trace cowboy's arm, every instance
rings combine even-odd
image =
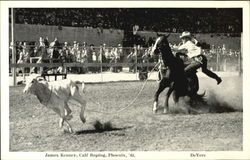
[[[191,41],[197,46],[200,47],[201,45],[201,44],[197,39],[193,37]]]
[[[187,43],[185,43],[181,45],[176,47],[178,52],[184,51],[187,50]]]
[[[173,51],[175,51],[179,57],[181,55],[186,56],[187,50],[187,48],[185,44],[181,44],[183,45],[175,46],[177,45],[173,46]]]

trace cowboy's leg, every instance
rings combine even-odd
[[[202,66],[200,62],[197,61],[192,59],[191,63],[187,66],[185,67],[184,71],[187,73],[189,73],[196,70]]]
[[[206,74],[208,76],[216,80],[218,85],[219,84],[220,84],[222,80],[221,79],[218,75],[211,71],[207,68],[207,59],[205,58],[203,58],[202,68],[202,72]]]

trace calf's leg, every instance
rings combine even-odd
[[[72,94],[72,98],[77,101],[77,102],[81,104],[80,117],[81,120],[84,124],[86,121],[86,120],[84,116],[84,113],[86,105],[86,99],[85,101],[82,95],[81,96],[79,92],[75,92],[73,96]]]
[[[71,126],[67,120],[65,120],[65,124],[66,124],[69,132],[72,133],[73,133],[73,130]]]
[[[65,119],[69,121],[70,120],[74,117],[71,115],[72,111],[71,110],[68,106],[67,102],[64,103],[65,113]]]
[[[54,106],[53,105],[52,110],[57,113],[60,117],[59,122],[59,127],[62,128],[63,127],[64,119],[65,111],[64,107],[59,107],[62,105],[57,105],[59,106]]]

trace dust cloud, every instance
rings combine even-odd
[[[207,102],[208,104],[211,108],[211,113],[212,111],[219,112],[224,112],[239,111],[243,111],[243,87],[242,77],[226,77],[220,85],[213,85],[209,86],[207,96]]]
[[[225,77],[220,85],[217,85],[214,81],[214,80],[206,78],[200,78],[200,89],[199,93],[206,91],[206,93],[204,97],[205,103],[201,101],[198,101],[193,104],[189,104],[187,98],[181,98],[176,106],[172,102],[171,105],[174,106],[170,108],[170,112],[173,113],[188,113],[188,109],[191,113],[219,113],[230,112],[243,111],[243,86],[242,77]]]

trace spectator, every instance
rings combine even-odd
[[[117,51],[117,63],[122,63],[124,61],[123,48],[121,44],[118,44]],[[118,72],[121,71],[122,71],[122,66],[118,66]]]
[[[19,64],[25,63],[29,63],[30,54],[29,53],[29,49],[27,45],[27,42],[24,42],[22,48],[21,53],[20,51],[20,56],[17,62]],[[23,75],[25,72],[25,68],[21,68],[21,70],[17,69],[17,73],[19,73],[21,71]]]
[[[63,51],[63,49],[59,49],[60,61],[61,63],[65,63],[66,61],[66,57]],[[66,72],[66,68],[63,66],[59,66],[57,69],[57,73],[65,73]]]
[[[78,42],[76,45],[76,62],[80,62],[79,63],[81,62],[82,53],[80,48],[80,44]]]
[[[77,42],[78,41],[74,41],[73,44],[72,48],[71,48],[70,52],[72,56],[72,62],[76,62],[78,49]]]
[[[87,55],[87,59],[88,63],[92,63],[93,59],[92,60],[93,54],[94,51],[95,53],[94,48],[94,44],[90,44],[90,48],[88,50]]]
[[[16,63],[17,61],[18,60],[20,56],[20,52],[22,51],[22,42],[20,41],[21,42],[16,42]]]
[[[78,55],[80,51],[79,45],[80,44],[76,42],[78,41],[74,41],[73,43],[73,47],[71,49],[71,53],[70,51],[71,55],[71,61],[73,62],[77,62],[79,57]],[[78,71],[79,73],[79,69],[75,67],[70,68],[73,69],[71,71],[75,73]]]
[[[92,56],[93,58],[93,52],[95,52],[94,48],[94,44],[90,44],[90,47],[87,52],[87,63],[92,63],[93,61]],[[93,71],[93,67],[88,67],[88,71],[94,72]]]
[[[83,42],[82,50],[81,57],[81,62],[83,63],[87,62],[87,54],[88,50],[87,47],[87,43],[85,42]]]
[[[58,59],[60,55],[59,53],[60,45],[60,44],[57,37],[55,37],[54,41],[50,43],[50,46],[53,50],[51,57],[51,58],[56,59]],[[53,60],[53,62],[59,62],[57,60]]]
[[[109,63],[111,60],[111,50],[110,53],[108,48],[106,48],[106,44],[103,44],[103,48],[105,57],[106,59],[106,63]]]
[[[45,47],[48,48],[49,48],[49,40],[47,35],[44,40]]]
[[[45,47],[44,40],[42,37],[39,37],[39,41],[35,48],[34,52],[36,56],[37,58],[38,56],[38,59],[36,63],[42,63],[43,60],[47,58],[48,54],[47,56],[47,51]],[[31,73],[34,73],[35,72],[35,68],[34,66],[31,70]]]
[[[118,48],[114,47],[111,49],[111,59],[110,63],[118,63],[120,59],[120,52],[118,52]],[[115,67],[111,67],[111,71],[115,72],[119,72],[118,69],[118,68],[116,65]]]
[[[134,72],[135,74],[136,71],[135,64],[137,60],[137,48],[135,44],[132,50],[128,56],[127,57],[129,63],[133,63],[133,65],[129,67],[129,72]]]
[[[68,47],[68,42],[64,42],[64,46],[62,48],[62,54],[64,58],[65,56],[65,62],[69,63],[70,61],[71,63],[70,49],[69,45]]]

